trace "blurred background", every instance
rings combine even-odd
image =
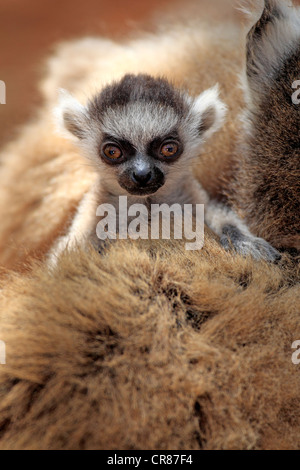
[[[0,105],[0,146],[8,140],[12,139],[16,134],[16,129],[32,115],[34,109],[39,103],[38,82],[43,73],[43,65],[46,58],[59,41],[87,35],[107,35],[114,38],[121,38],[132,30],[141,29],[152,23],[153,18],[160,16],[159,12],[170,12],[177,16],[184,15],[184,11],[189,9],[191,3],[196,9],[196,14],[206,18],[224,21],[229,19],[237,20],[238,14],[235,8],[242,0],[61,0],[0,0],[0,80],[4,81],[7,87],[6,98],[6,105]]]
[[[43,72],[43,60],[51,51],[51,46],[62,40],[84,35],[107,34],[115,37],[119,37],[149,18],[157,8],[163,8],[171,4],[173,0],[36,0],[0,0],[0,79],[6,83],[6,105],[0,105],[0,145],[14,136],[16,127],[25,121],[39,101],[39,94],[37,88],[37,83]]]

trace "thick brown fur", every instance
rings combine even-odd
[[[101,257],[93,250],[79,249],[62,257],[53,273],[40,262],[33,263],[32,257],[41,258],[59,234],[69,223],[78,203],[93,181],[93,170],[85,165],[74,147],[52,131],[51,110],[56,101],[56,87],[65,87],[79,97],[95,85],[109,80],[112,70],[136,72],[139,56],[132,42],[129,57],[123,46],[109,43],[111,54],[107,62],[97,43],[93,49],[89,43],[77,42],[62,46],[50,65],[50,72],[44,84],[45,104],[35,122],[28,125],[17,140],[2,150],[0,176],[0,259],[3,267],[0,273],[0,340],[5,341],[7,349],[6,365],[0,365],[0,449],[300,449],[299,365],[292,364],[292,342],[300,339],[299,316],[299,266],[285,255],[278,266],[253,261],[225,252],[210,234],[206,233],[204,250],[188,253],[181,242],[164,242],[153,244],[125,241],[116,243]],[[197,29],[185,26],[171,29],[171,40],[149,36],[138,48],[144,59],[144,72],[169,75],[179,85],[185,84],[193,94],[219,81],[223,97],[230,108],[228,121],[224,130],[207,145],[207,157],[196,170],[203,183],[212,193],[219,194],[224,174],[229,175],[242,100],[236,73],[241,67],[241,53],[236,47],[236,27],[226,27]],[[174,50],[177,59],[169,60],[169,50]],[[25,275],[8,269],[29,270]],[[157,50],[164,51],[158,60]],[[195,45],[193,35],[200,38]]]
[[[292,7],[289,2],[274,0],[267,2],[259,19],[250,30],[247,37],[246,58],[246,80],[247,104],[244,113],[244,130],[241,131],[237,157],[238,170],[236,178],[234,203],[254,233],[266,239],[277,248],[293,248],[300,251],[300,213],[299,209],[300,193],[300,106],[292,102],[293,89],[292,84],[299,79],[300,59],[300,34],[295,42],[292,23],[297,17],[300,26],[300,10]],[[285,10],[283,5],[289,5]]]
[[[292,363],[292,342],[300,338],[299,311],[300,291],[295,282],[299,272],[232,256],[221,249],[218,244],[207,239],[205,250],[187,253],[179,243],[148,247],[134,243],[124,247],[121,243],[101,258],[92,250],[87,253],[79,251],[61,259],[56,272],[51,277],[45,267],[35,269],[29,277],[13,276],[3,287],[0,303],[1,319],[0,337],[7,343],[7,365],[0,368],[0,448],[8,449],[295,449],[300,447],[299,367]]]

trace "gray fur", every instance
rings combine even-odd
[[[274,262],[280,260],[281,256],[276,249],[275,249],[267,242],[263,239],[258,237],[250,238],[242,233],[238,227],[230,225],[225,225],[222,230],[222,235],[220,239],[221,245],[228,251],[232,248],[242,255],[247,256],[251,255],[254,259],[258,260],[262,258],[268,261]]]

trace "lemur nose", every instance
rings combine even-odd
[[[132,178],[134,182],[140,185],[145,185],[149,183],[152,178],[152,172],[147,169],[142,169],[140,170],[135,170],[133,173]]]

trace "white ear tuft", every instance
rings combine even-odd
[[[202,93],[194,100],[191,111],[198,119],[197,125],[197,129],[199,134],[202,138],[208,138],[221,127],[225,119],[227,108],[225,104],[220,100],[219,95],[219,88],[217,84],[216,86],[207,90]]]
[[[72,96],[66,90],[60,89],[59,92],[59,102],[58,106],[54,110],[54,115],[57,127],[60,132],[67,133],[69,137],[72,136],[78,139],[82,139],[86,133],[86,129],[88,117],[86,108],[81,104]]]

